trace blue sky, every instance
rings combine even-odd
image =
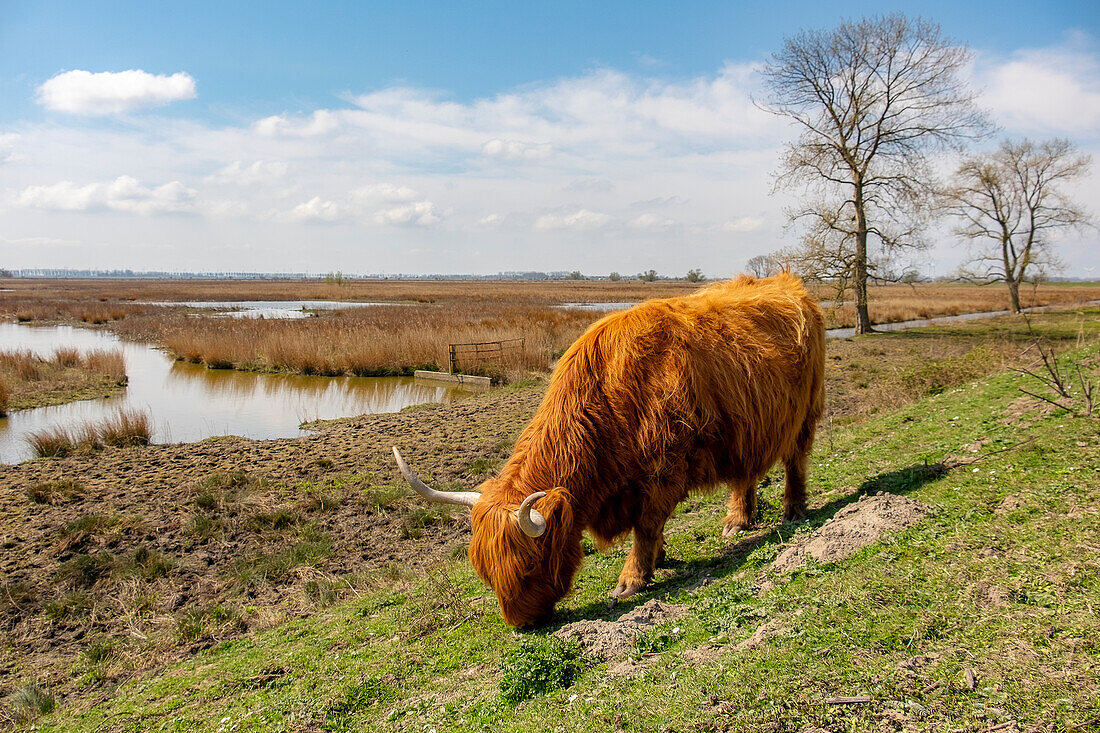
[[[754,69],[789,36],[804,28],[827,28],[846,18],[897,10],[916,13],[911,4],[845,3],[842,11],[819,2],[725,3],[184,3],[2,2],[0,17],[0,267],[46,266],[397,272],[489,272],[516,269],[684,272],[694,266],[714,274],[734,273],[750,257],[793,242],[797,234],[784,228],[784,195],[769,195],[778,152],[791,131],[751,106],[760,84]],[[938,2],[921,4],[919,13],[974,50],[973,80],[1006,135],[1068,136],[1089,152],[1100,146],[1100,13],[1095,2]],[[946,234],[920,264],[929,272],[950,270],[961,256]],[[1100,265],[1094,234],[1067,241],[1067,259],[1084,268]],[[1090,206],[1097,197],[1096,176],[1081,185],[1078,199]]]

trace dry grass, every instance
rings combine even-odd
[[[79,366],[82,361],[80,352],[77,348],[66,347],[55,350],[52,361],[60,366],[67,367],[72,367]]]
[[[82,354],[76,349],[62,348],[55,351],[49,359],[40,358],[29,351],[0,352],[0,381],[5,385],[8,409],[24,409],[45,405],[59,404],[73,400],[100,397],[127,383],[124,358],[121,351],[95,351]]]
[[[357,280],[339,283],[320,280],[14,280],[12,293],[0,293],[0,315],[91,323],[112,323],[111,328],[130,337],[165,345],[183,359],[212,367],[327,375],[376,375],[407,374],[417,368],[447,369],[449,344],[525,338],[525,351],[496,364],[459,364],[461,370],[503,378],[518,376],[531,369],[544,370],[601,313],[593,311],[567,311],[553,306],[571,302],[628,302],[691,292],[699,286],[681,281],[483,281]],[[871,287],[871,317],[877,323],[1000,310],[1008,306],[1004,287],[958,284],[924,283],[915,285],[880,285]],[[323,312],[316,318],[288,321],[197,317],[181,308],[149,306],[136,301],[241,300],[313,299],[382,302],[394,305]],[[1076,303],[1100,299],[1100,285],[1081,283],[1047,284],[1021,293],[1025,305]],[[855,309],[842,297],[839,305],[828,307],[828,327],[852,326]],[[810,289],[816,297],[829,302],[834,295],[827,286],[814,285]]]
[[[84,355],[83,364],[88,370],[107,375],[118,385],[124,385],[127,381],[124,358],[120,350],[109,351],[105,350],[95,350]]]
[[[38,359],[30,350],[10,352],[0,352],[0,368],[8,372],[9,376],[13,376],[22,381],[38,381],[41,377],[41,366],[44,360]]]
[[[121,447],[147,445],[151,441],[153,425],[147,413],[122,409],[115,415],[97,424],[86,424],[74,429],[59,427],[40,431],[29,435],[27,440],[37,457],[62,457],[75,454],[90,453],[105,447]]]
[[[0,378],[0,417],[6,416],[9,404],[10,396],[10,392],[6,382],[1,376]]]
[[[962,314],[1001,311],[1009,308],[1007,290],[1002,286],[980,286],[957,283],[926,283],[913,285],[898,284],[874,286],[869,291],[869,309],[873,323],[889,323]],[[1058,283],[1022,289],[1020,294],[1023,307],[1089,302],[1100,298],[1100,285],[1089,283]],[[838,307],[827,308],[830,327],[849,327],[855,324],[855,313],[853,304],[846,302]],[[822,298],[832,298],[834,294],[821,291]]]
[[[324,375],[374,375],[407,374],[418,368],[448,368],[448,344],[525,338],[524,350],[509,353],[502,362],[483,364],[460,364],[461,369],[499,376],[521,374],[528,369],[544,370],[592,321],[596,314],[584,311],[533,306],[508,306],[497,303],[470,303],[463,306],[421,305],[351,309],[314,318],[288,321],[255,319],[174,318],[157,325],[163,343],[181,358],[215,368],[288,371]]]

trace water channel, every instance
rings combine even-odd
[[[237,435],[258,440],[307,435],[299,426],[304,422],[370,413],[396,412],[406,406],[430,402],[450,402],[470,392],[470,388],[423,382],[409,377],[321,377],[211,370],[199,365],[176,361],[166,353],[149,345],[124,341],[111,332],[62,326],[41,328],[0,322],[0,351],[28,350],[48,359],[59,347],[74,347],[83,352],[100,349],[122,351],[129,383],[122,392],[110,397],[14,412],[0,420],[0,463],[14,463],[34,457],[25,438],[32,432],[60,427],[71,428],[85,422],[97,422],[115,414],[120,407],[145,411],[155,423],[153,443],[191,442],[218,435]]]

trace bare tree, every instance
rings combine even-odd
[[[969,51],[943,37],[937,24],[894,15],[845,23],[830,31],[805,31],[785,40],[783,49],[773,56],[763,72],[771,96],[763,108],[794,121],[801,132],[798,141],[788,144],[782,160],[777,185],[805,188],[807,204],[790,213],[792,220],[808,222],[804,246],[829,259],[837,269],[830,276],[850,281],[855,294],[858,334],[871,331],[866,284],[875,264],[868,256],[869,241],[886,252],[905,246],[922,246],[920,235],[928,217],[934,181],[927,155],[983,135],[989,126],[960,74],[969,59]]]
[[[768,253],[770,254],[757,255],[749,259],[746,263],[746,268],[747,272],[758,278],[762,278],[777,274],[783,269],[783,263],[780,258],[781,256],[779,252]]]
[[[971,156],[957,170],[955,185],[947,190],[948,210],[962,221],[955,233],[974,242],[971,258],[960,274],[965,278],[991,283],[1004,281],[1007,285],[1013,312],[1021,311],[1019,287],[1030,276],[1034,278],[1060,266],[1052,249],[1052,232],[1081,227],[1089,222],[1088,214],[1065,196],[1059,185],[1086,176],[1091,163],[1090,156],[1078,152],[1068,140],[1058,139],[1037,143],[1025,139],[1019,142],[1004,140],[994,153]]]

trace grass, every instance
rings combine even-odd
[[[147,413],[124,409],[120,409],[116,414],[96,424],[87,423],[76,429],[60,427],[42,430],[28,435],[27,440],[37,457],[63,457],[80,453],[89,453],[108,447],[123,447],[148,445],[152,436],[153,424]]]
[[[811,513],[804,524],[779,521],[781,480],[762,490],[760,529],[730,544],[720,540],[721,497],[695,497],[681,507],[668,526],[669,560],[643,595],[611,610],[605,601],[624,559],[623,549],[590,556],[551,626],[518,635],[502,624],[495,600],[461,559],[409,581],[385,583],[331,606],[323,583],[309,591],[325,601],[325,611],[215,646],[191,660],[126,681],[111,695],[68,706],[39,721],[39,729],[71,731],[175,728],[306,729],[571,730],[747,730],[782,723],[778,730],[962,729],[1021,729],[1086,730],[1100,718],[1097,686],[1100,590],[1100,449],[1095,420],[1020,399],[1025,377],[1006,371],[942,390],[870,420],[836,428],[818,446],[811,469]],[[923,522],[837,563],[807,566],[788,577],[774,576],[769,564],[791,540],[810,532],[858,497],[880,491],[904,494],[934,508]],[[558,625],[582,619],[610,619],[651,597],[690,607],[677,632],[660,626],[636,641],[633,671],[623,675],[563,647],[550,634]],[[206,639],[240,623],[234,609],[224,607],[215,619],[208,610],[181,622],[181,638]],[[286,572],[285,560],[255,556],[251,565]],[[870,696],[866,705],[829,705],[827,697]],[[759,645],[736,648],[768,624]],[[1098,355],[1095,344],[1077,353],[1086,361]],[[321,555],[310,551],[296,559],[308,563]],[[298,535],[294,544],[321,540]]]
[[[25,409],[108,395],[116,391],[127,383],[124,358],[121,352],[101,350],[84,353],[72,348],[62,348],[55,351],[50,358],[42,358],[26,350],[0,352],[0,412]]]

